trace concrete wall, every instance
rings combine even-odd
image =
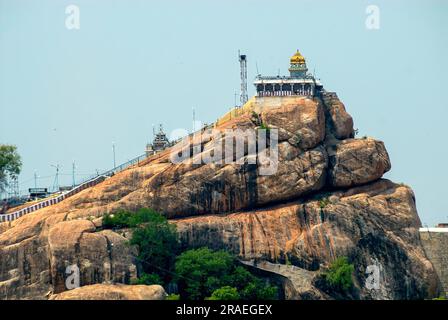
[[[448,228],[420,228],[420,237],[426,254],[428,258],[432,263],[438,275],[446,295],[448,298]]]

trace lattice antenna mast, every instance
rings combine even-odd
[[[240,101],[242,107],[248,100],[247,85],[247,59],[246,55],[241,55],[239,50],[238,53],[240,65],[240,72],[241,82],[240,97]]]
[[[73,160],[72,165],[72,187],[74,188],[76,184],[75,175],[76,166],[75,164],[75,160]]]
[[[193,106],[192,111],[192,117],[193,123],[192,132],[195,133],[196,129],[196,120],[195,113],[195,109]]]
[[[8,197],[11,198],[16,198],[20,196],[19,185],[18,181],[18,177],[14,176],[15,177],[11,177],[9,183],[9,188]]]
[[[53,190],[57,192],[58,190],[59,192],[59,175],[60,165],[58,164],[56,165],[50,165],[56,169],[55,179],[53,185]]]

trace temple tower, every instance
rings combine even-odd
[[[305,78],[307,74],[308,69],[307,68],[305,59],[298,50],[297,50],[295,54],[290,58],[290,68],[288,69],[292,78]]]

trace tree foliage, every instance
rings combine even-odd
[[[186,251],[177,257],[175,267],[180,295],[182,299],[201,300],[207,297],[212,298],[214,292],[224,287],[235,288],[237,291],[240,299],[250,300],[269,299],[276,299],[278,292],[277,287],[269,285],[259,278],[253,275],[243,267],[239,266],[235,258],[227,252],[223,251],[213,251],[207,248],[200,248]],[[217,298],[223,292],[218,291],[213,298]],[[228,288],[224,292],[230,293]]]
[[[333,288],[342,291],[346,291],[350,290],[353,286],[353,281],[352,277],[354,270],[354,265],[349,263],[347,257],[339,257],[331,264],[329,270],[324,275],[326,282]]]
[[[103,228],[108,229],[135,228],[145,223],[151,222],[152,223],[163,223],[167,220],[161,215],[152,209],[146,208],[142,208],[134,212],[123,210],[119,210],[115,212],[103,215],[103,223],[102,221]]]
[[[21,158],[17,151],[17,147],[12,145],[8,145],[0,144],[0,192],[5,190],[8,185],[8,179],[14,179],[20,174],[22,166]]]
[[[240,299],[240,295],[238,292],[237,288],[228,286],[225,286],[215,290],[209,298],[206,298],[206,300],[238,300]]]
[[[132,284],[137,285],[153,285],[157,284],[159,285],[163,285],[164,283],[160,276],[156,273],[146,274],[148,273],[142,273],[139,278],[133,281],[132,280]]]
[[[168,283],[171,279],[176,255],[178,252],[178,240],[175,225],[169,223],[166,218],[152,210],[139,210],[140,214],[135,217],[130,218],[126,223],[130,226],[136,226],[129,244],[138,246],[139,251],[138,258],[142,268],[147,277],[153,277],[146,279],[155,280],[154,275],[158,275],[163,283]]]

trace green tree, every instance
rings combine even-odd
[[[136,227],[142,224],[151,222],[152,223],[161,224],[165,224],[167,221],[167,219],[156,211],[152,209],[148,208],[141,208],[134,213],[130,215],[128,219],[128,223],[129,227]]]
[[[201,300],[211,295],[214,291],[222,286],[220,278],[230,273],[235,259],[228,253],[224,251],[218,251],[214,252],[207,248],[201,248],[199,249],[186,251],[177,257],[175,267],[180,295],[182,299]]]
[[[118,211],[108,214],[104,214],[103,217],[102,224],[103,228],[108,229],[115,229],[128,228],[129,226],[129,220],[132,213],[124,210],[118,210]]]
[[[349,263],[347,257],[339,257],[331,264],[328,271],[324,274],[324,278],[331,287],[335,289],[343,291],[347,291],[353,287],[353,282],[352,277],[354,270],[354,265]]]
[[[22,166],[21,158],[17,151],[17,147],[12,145],[8,145],[0,144],[0,192],[4,191],[8,185],[8,179],[15,179],[20,174]]]
[[[227,286],[225,286],[215,290],[209,298],[206,298],[206,300],[239,300],[240,296],[237,289],[233,287]]]
[[[153,284],[163,285],[164,282],[163,281],[159,275],[155,273],[148,274],[144,273],[142,273],[140,277],[136,280],[132,281],[132,284],[135,285],[141,285],[139,284],[148,285],[155,285]]]
[[[278,298],[278,288],[265,283],[263,280],[255,276],[251,273],[245,268],[241,266],[237,266],[229,276],[228,274],[226,281],[229,285],[237,288],[239,292],[241,299],[246,300],[273,300]]]
[[[123,210],[119,210],[112,213],[103,215],[103,228],[109,229],[134,228],[145,223],[162,223],[167,220],[161,215],[152,209],[146,208],[142,208],[134,212]]]
[[[251,274],[248,270],[238,264],[237,260],[230,254],[224,251],[213,251],[207,248],[199,248],[201,249],[189,250],[177,257],[175,269],[177,276],[179,292],[182,299],[200,300],[209,297],[211,300],[214,292],[224,287],[228,287],[236,289],[240,299],[254,300],[261,299],[277,299],[277,287],[265,284],[264,281]]]
[[[147,275],[154,274],[158,274],[164,283],[168,283],[172,277],[171,275],[174,267],[175,258],[178,251],[178,239],[175,225],[169,223],[166,218],[153,211],[146,211],[143,223],[134,229],[130,242],[131,245],[137,245],[139,250],[138,258],[141,264],[143,270]]]

